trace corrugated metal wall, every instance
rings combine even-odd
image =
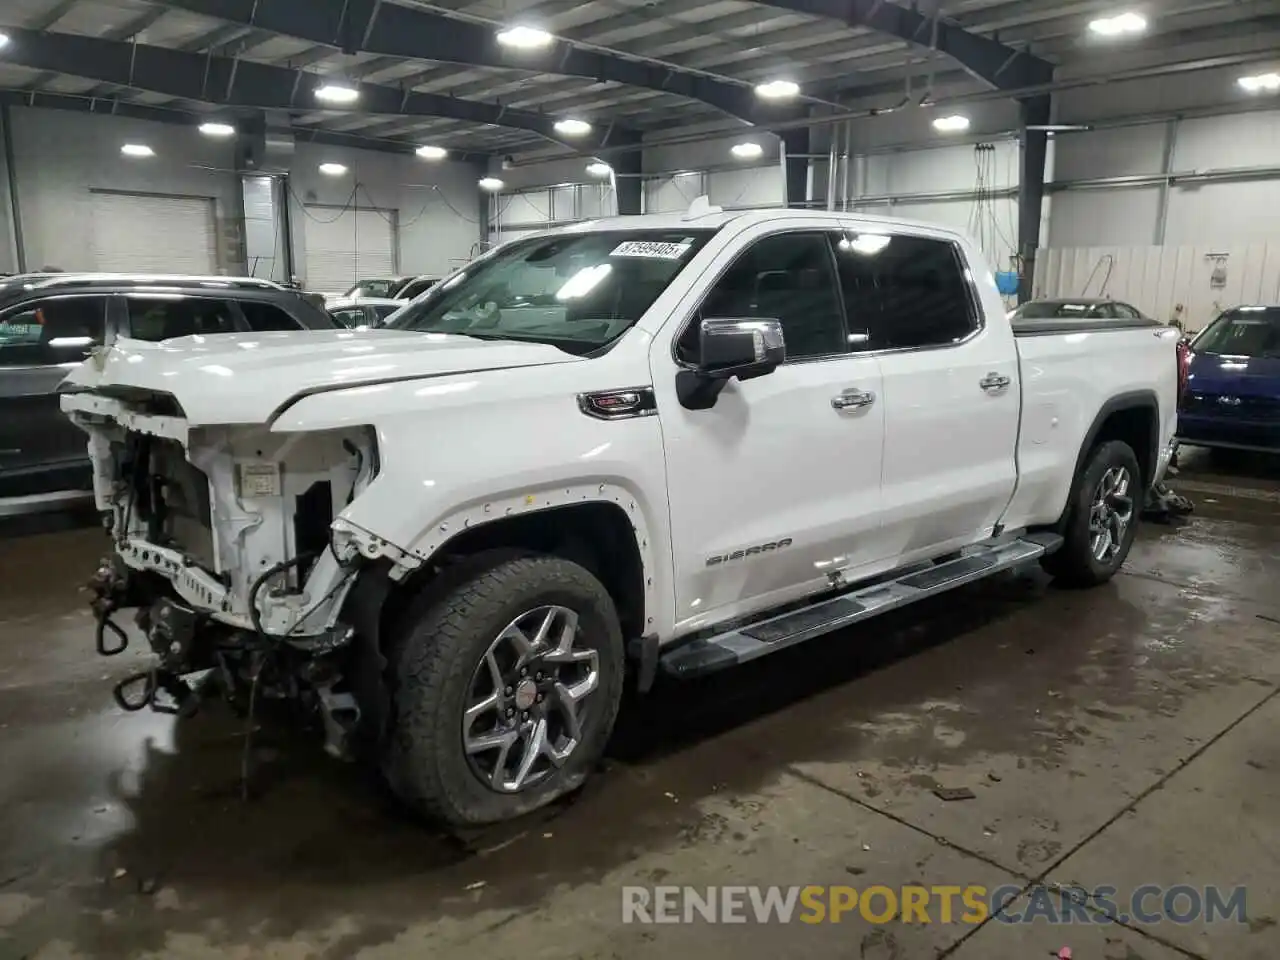
[[[1188,246],[1088,247],[1042,250],[1035,287],[1036,297],[1108,296],[1131,303],[1149,315],[1166,322],[1178,318],[1188,331],[1200,330],[1221,310],[1238,304],[1280,303],[1280,242],[1220,246]],[[1226,280],[1220,288],[1214,284],[1213,274],[1220,265]]]

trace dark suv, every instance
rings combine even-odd
[[[332,318],[297,292],[267,281],[249,278],[80,274],[61,273],[7,277],[0,280],[0,498],[33,497],[37,504],[57,500],[60,491],[82,491],[91,488],[85,434],[63,416],[55,390],[68,371],[83,361],[93,349],[118,336],[155,341],[188,335],[335,328]],[[0,515],[10,511],[0,502]]]

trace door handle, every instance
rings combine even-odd
[[[1012,381],[1010,377],[993,372],[985,376],[980,382],[981,389],[988,392],[998,392],[1008,387]]]
[[[856,388],[850,388],[830,400],[833,409],[840,410],[865,407],[874,403],[876,398],[875,393],[870,391],[863,391]]]

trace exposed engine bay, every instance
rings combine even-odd
[[[96,500],[114,547],[91,581],[98,653],[110,656],[124,651],[129,635],[114,619],[123,610],[136,609],[135,620],[157,660],[152,668],[121,681],[113,692],[122,709],[191,714],[201,701],[190,680],[210,676],[236,710],[250,713],[261,698],[287,700],[322,718],[330,753],[346,757],[361,714],[347,668],[354,629],[339,619],[362,559],[351,543],[334,543],[333,520],[378,474],[377,446],[367,427],[281,435],[261,426],[189,428],[170,397],[153,394],[123,398],[81,394],[69,414],[89,434]]]

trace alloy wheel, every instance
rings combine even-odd
[[[562,606],[542,606],[518,615],[491,643],[472,675],[462,721],[463,747],[471,770],[485,785],[501,793],[517,793],[532,787],[563,766],[583,739],[583,725],[589,718],[584,703],[600,684],[599,653],[581,643],[577,612]]]
[[[1130,491],[1131,475],[1127,467],[1115,466],[1105,472],[1096,489],[1090,512],[1089,527],[1091,552],[1095,560],[1105,564],[1110,564],[1123,547],[1128,529],[1134,517],[1134,500]]]

